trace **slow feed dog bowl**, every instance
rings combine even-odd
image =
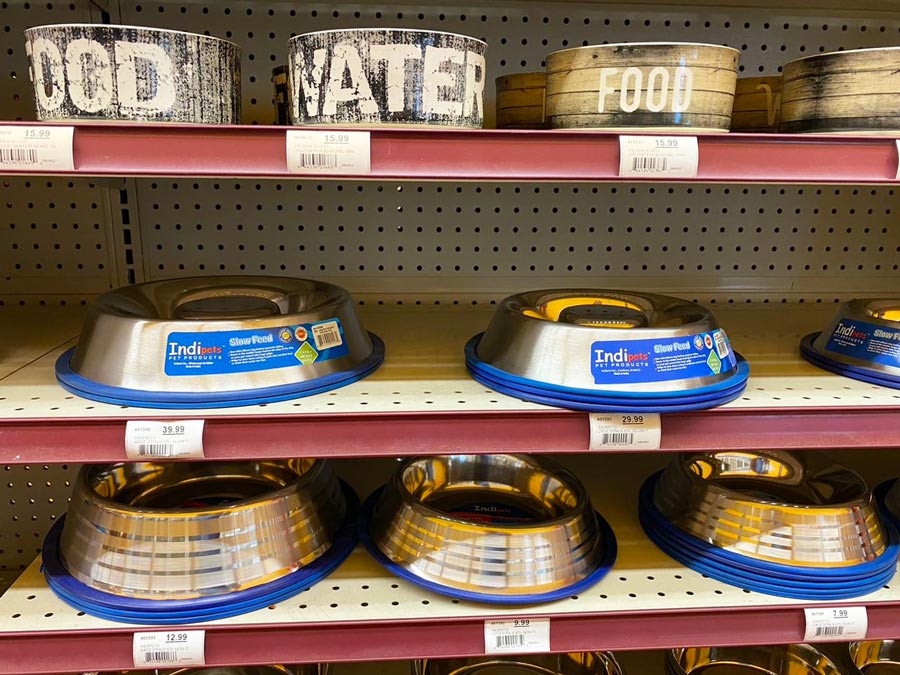
[[[577,653],[545,654],[444,659],[413,660],[411,670],[412,675],[623,675],[622,669],[611,652],[578,652]]]
[[[842,305],[832,322],[823,332],[808,335],[801,341],[801,354],[809,362],[826,370],[855,379],[893,388],[900,388],[900,299],[856,299]]]
[[[868,487],[858,474],[837,465],[812,470],[794,456],[784,452],[723,451],[715,453],[688,453],[674,458],[666,470],[651,477],[642,487],[639,500],[641,524],[652,541],[663,551],[690,568],[721,581],[747,589],[778,596],[817,599],[837,599],[857,596],[879,589],[895,572],[898,549],[896,529],[880,520]]]
[[[666,675],[699,675],[706,672],[717,672],[753,675],[845,675],[844,671],[827,656],[814,647],[804,644],[792,645],[680,648],[669,650],[666,654]]]
[[[447,128],[482,128],[484,115],[484,91],[486,83],[485,42],[468,36],[442,32],[393,28],[327,30],[297,35],[288,41],[291,118],[294,125],[314,125],[329,124],[375,126],[388,125],[432,125]]]
[[[467,366],[474,379],[495,390],[524,399],[567,408],[603,411],[613,410],[670,411],[711,407],[736,398],[745,387],[750,367],[732,350],[726,335],[709,310],[680,299],[658,295],[588,289],[532,291],[503,299],[486,331],[470,340],[466,347]]]
[[[126,622],[171,623],[212,619],[251,611],[295,594],[327,575],[348,555],[355,542],[356,497],[351,490],[339,482],[328,462],[323,460],[292,460],[288,461],[131,463],[85,466],[78,475],[67,515],[49,533],[43,552],[44,570],[51,588],[67,602],[90,614]]]
[[[568,596],[599,581],[615,560],[616,546],[612,530],[593,509],[583,486],[573,474],[548,460],[518,455],[446,455],[411,459],[402,464],[388,484],[368,498],[364,507],[361,537],[369,552],[390,571],[419,585],[453,597],[493,603],[516,604],[553,600]]]
[[[118,404],[154,407],[191,408],[240,405],[295,398],[333,389],[357,381],[375,370],[383,360],[384,348],[377,336],[367,333],[355,315],[351,294],[336,285],[301,279],[249,276],[193,278],[153,282],[122,288],[99,297],[90,307],[78,346],[62,355],[56,365],[57,378],[63,387],[83,397]]]
[[[61,24],[30,28],[25,31],[26,47],[38,120],[103,120],[169,122],[205,124],[239,124],[241,120],[241,50],[235,43],[204,35],[152,28],[95,24]]]

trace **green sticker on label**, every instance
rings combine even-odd
[[[721,370],[722,363],[720,359],[716,354],[715,351],[711,351],[707,360],[707,364],[711,370],[715,374],[719,374]]]
[[[299,349],[295,352],[295,356],[304,366],[315,362],[318,356],[318,352],[307,342],[304,342]]]

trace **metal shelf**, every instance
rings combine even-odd
[[[620,548],[618,561],[610,574],[590,590],[558,602],[514,608],[456,601],[418,588],[385,572],[360,548],[329,578],[290,600],[250,614],[197,625],[207,630],[207,664],[216,665],[282,662],[345,661],[474,655],[484,652],[483,620],[510,616],[551,617],[551,651],[648,649],[711,644],[769,644],[802,641],[805,607],[815,603],[766,596],[712,581],[675,563],[648,541],[637,523],[637,490],[643,479],[665,463],[664,455],[581,456],[565,458],[564,463],[584,479],[596,508],[608,519],[617,535]],[[81,672],[87,670],[112,671],[130,668],[132,632],[138,628],[82,615],[56,598],[46,585],[35,561],[0,599],[0,673]],[[892,583],[874,594],[832,605],[868,606],[869,638],[891,638],[900,633],[900,584]],[[338,472],[350,478],[362,495],[387,478],[396,464],[388,459],[338,463]],[[862,461],[853,464],[867,476],[882,477],[895,469],[885,465],[883,453],[855,453]]]
[[[435,180],[568,180],[619,181],[619,134],[581,131],[437,130],[429,129],[371,129],[371,173],[355,178]],[[75,124],[74,149],[75,171],[59,174],[92,176],[299,177],[286,169],[285,127],[244,125],[227,127],[104,123],[94,124]],[[896,183],[898,159],[895,139],[887,137],[724,134],[699,136],[700,159],[698,177],[679,182],[832,183]],[[355,176],[322,174],[304,177],[351,179]],[[26,172],[6,172],[12,175],[30,175]]]
[[[487,326],[492,306],[447,306],[409,307],[367,306],[359,309],[367,327],[385,339],[388,355],[382,368],[366,380],[327,394],[279,403],[233,408],[187,411],[130,408],[87,401],[67,393],[56,384],[53,369],[56,358],[76,340],[81,310],[41,309],[3,311],[4,325],[12,326],[0,347],[0,463],[94,462],[122,460],[125,421],[140,418],[206,418],[204,441],[206,456],[211,459],[310,456],[330,457],[395,456],[452,451],[581,453],[588,451],[589,429],[587,414],[529,403],[490,391],[467,377],[461,350],[467,339]],[[825,326],[834,305],[767,305],[725,306],[716,312],[736,347],[751,363],[751,379],[742,398],[714,410],[663,415],[662,451],[724,448],[775,448],[790,449],[900,447],[900,392],[836,376],[803,362],[796,351],[801,336]]]

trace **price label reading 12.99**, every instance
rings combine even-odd
[[[180,667],[184,666],[205,665],[205,630],[187,630],[185,631],[171,631],[135,632],[133,638],[133,664],[137,668]]]

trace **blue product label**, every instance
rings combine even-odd
[[[895,367],[900,367],[900,331],[878,325],[857,321],[840,321],[827,342],[825,350],[869,362]]]
[[[232,331],[206,332],[176,332],[168,334],[165,358],[165,374],[169,376],[195,376],[252,372],[281,368],[303,366],[345,356],[349,353],[341,323],[338,319],[330,319],[321,322]]]
[[[682,379],[706,377],[726,373],[736,368],[737,362],[724,331],[717,330],[688,337],[635,340],[617,342],[605,341],[593,343],[590,356],[592,374],[596,385],[663,382]]]

